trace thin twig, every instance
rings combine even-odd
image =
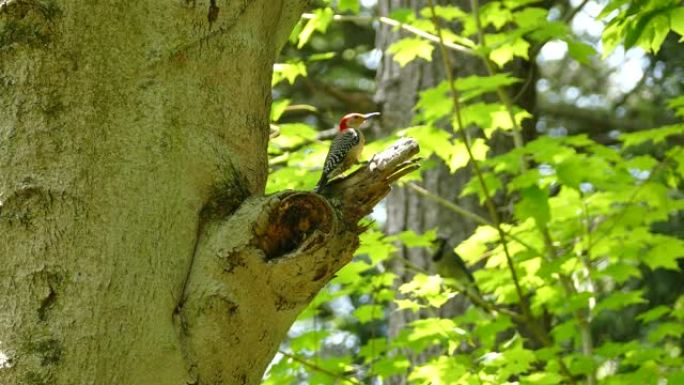
[[[658,62],[657,60],[651,59],[648,67],[643,71],[643,75],[630,91],[623,94],[613,105],[613,110],[617,109],[623,106],[628,101],[629,97],[640,91],[648,79],[648,74],[653,72]]]
[[[504,105],[506,109],[513,128],[513,135],[514,145],[517,149],[523,147],[522,131],[515,118],[512,100],[503,87],[497,87],[496,91],[500,100]],[[520,302],[524,315],[527,317],[530,328],[533,333],[541,343],[549,347],[552,343],[547,333],[532,314],[531,310],[526,300],[521,297]],[[479,4],[478,0],[471,0],[471,8],[475,19],[478,36],[478,41],[481,46],[486,46],[484,29],[481,23],[479,12]],[[481,55],[482,59],[489,75],[492,76],[496,75],[496,71],[487,56]],[[561,370],[571,383],[575,383],[571,373],[560,357],[558,361]],[[507,262],[517,289],[519,285],[516,281],[516,274],[511,257],[507,254]],[[527,167],[525,160],[521,157],[520,161],[521,169],[525,170]],[[496,220],[497,228],[503,231],[498,220]],[[548,230],[545,235],[549,236],[547,241],[552,244]],[[505,252],[506,250],[505,239],[502,243]],[[520,297],[521,289],[518,293]],[[490,198],[485,197],[491,202]]]
[[[327,375],[335,379],[350,383],[350,384],[359,385],[362,384],[356,380],[343,377],[340,374],[332,372],[298,356],[284,351],[282,350],[277,351],[284,356],[293,360],[313,370]]]
[[[590,0],[584,0],[584,1],[569,13],[565,16],[563,22],[567,23],[571,22],[574,17],[584,8],[589,1]]]
[[[531,66],[528,75],[527,79],[516,95],[512,99],[512,103],[515,103],[524,93],[530,85],[531,85],[534,73],[534,66]],[[581,4],[563,17],[563,22],[567,24],[572,21],[576,14],[580,12],[587,4],[590,0],[584,0]],[[531,47],[528,56],[532,58],[536,57],[539,52],[544,45],[552,39],[547,39],[542,41],[541,41]]]
[[[516,94],[512,98],[511,102],[515,104],[518,100],[528,89],[533,82],[535,65],[531,65],[527,76],[525,81]],[[552,39],[546,39],[532,45],[529,50],[528,57],[531,58],[535,58],[540,51],[543,46]],[[588,2],[588,0],[584,0],[582,4],[581,4],[563,18],[564,23],[569,23],[579,11],[581,11]]]
[[[504,105],[508,114],[513,128],[512,133],[515,147],[519,148],[523,147],[522,130],[515,117],[512,100],[503,87],[497,85],[496,91],[499,98]],[[482,47],[486,47],[484,29],[481,23],[479,12],[479,4],[478,0],[471,0],[471,7],[476,24],[479,43]],[[481,56],[489,76],[496,76],[496,70],[486,54]],[[524,159],[521,159],[521,168],[525,171],[526,165]]]
[[[585,272],[587,279],[589,283],[592,294],[594,294],[597,286],[592,277],[591,276],[591,248],[592,240],[591,217],[589,213],[589,208],[587,204],[585,199],[582,199],[585,227],[586,247],[581,254],[579,258],[583,264],[586,271]],[[590,305],[590,311],[593,306]]]
[[[396,27],[435,43],[440,44],[440,38],[427,32],[407,24],[402,23],[398,21],[385,16],[377,17],[357,15],[333,15],[333,21],[344,21],[362,23],[369,23],[376,21],[386,25]],[[463,45],[450,42],[444,42],[445,47],[450,49],[456,51],[470,55],[475,55],[474,51],[470,48]],[[316,17],[316,15],[309,13],[305,13],[300,16],[304,19],[312,19]]]
[[[482,225],[488,226],[495,228],[494,224],[488,220],[470,211],[459,206],[448,200],[443,198],[438,195],[433,193],[414,183],[407,183],[407,186],[422,196],[427,198],[460,215],[473,220]],[[504,234],[513,241],[518,243],[538,256],[542,253],[534,247],[514,234],[504,230]]]
[[[301,141],[293,145],[284,147],[277,148],[282,152],[294,152],[304,147],[320,141],[332,140],[339,131],[339,128],[332,128],[317,132],[316,138],[308,138]],[[275,164],[269,164],[272,166]]]
[[[480,224],[495,227],[490,221],[483,217],[466,209],[461,207],[450,201],[430,192],[414,183],[407,183],[407,186],[419,194],[434,201],[439,204],[462,216],[472,220]]]
[[[318,112],[318,109],[314,106],[306,104],[292,104],[294,105],[289,105],[284,108],[285,112],[302,111],[306,111],[314,113]]]

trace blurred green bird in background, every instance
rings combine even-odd
[[[437,236],[433,242],[435,250],[431,260],[434,262],[437,273],[443,278],[454,281],[454,285],[470,296],[482,297],[480,291],[470,270],[466,265],[462,258],[457,254],[448,242],[448,238],[441,236]]]

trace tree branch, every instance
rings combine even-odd
[[[433,201],[461,216],[473,220],[479,224],[496,228],[494,224],[485,218],[463,208],[448,200],[443,198],[436,194],[430,192],[414,183],[409,183],[406,185],[420,195]],[[516,235],[510,232],[504,230],[504,234],[513,241],[518,243],[530,251],[536,254],[540,254],[540,251]]]
[[[357,15],[334,15],[332,20],[339,21],[345,21],[363,23],[370,23],[376,21],[394,27],[396,27],[437,44],[440,44],[440,38],[434,35],[415,27],[384,16],[376,17]],[[443,42],[445,47],[458,52],[470,55],[475,55],[474,51],[470,48],[463,45],[450,42]],[[312,19],[316,17],[314,14],[308,13],[304,13],[302,16],[303,19]]]
[[[283,355],[283,356],[301,364],[315,371],[325,374],[337,381],[346,382],[352,384],[359,385],[360,383],[356,380],[352,378],[346,378],[341,374],[335,373],[319,366],[297,355],[286,352],[282,350],[280,350],[277,352]]]
[[[291,146],[283,147],[279,147],[279,150],[286,152],[294,152],[302,148],[311,144],[319,141],[332,140],[336,136],[339,131],[339,129],[335,127],[319,131],[315,138],[303,140]],[[277,125],[272,125],[272,132],[278,133],[270,137],[276,137],[280,134],[280,129]],[[277,162],[278,161],[269,164],[274,165],[282,162],[283,161]]]

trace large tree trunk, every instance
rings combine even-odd
[[[383,124],[388,127],[395,128],[412,126],[414,107],[419,92],[435,86],[445,78],[442,62],[436,49],[435,56],[431,62],[415,61],[402,68],[391,57],[385,56],[378,71],[378,91],[375,98],[382,104]],[[393,191],[387,199],[387,219],[386,230],[390,235],[406,230],[412,230],[419,233],[435,228],[439,228],[440,235],[448,239],[449,248],[466,238],[477,225],[470,220],[459,217],[435,203],[427,200],[406,188]],[[448,169],[441,163],[436,167],[423,173],[423,186],[428,190],[462,206],[474,212],[481,212],[477,201],[474,197],[459,198],[460,191],[469,177],[467,170],[462,170],[454,175],[450,174]],[[398,259],[393,260],[390,267],[401,279],[398,285],[411,280],[414,274],[406,270],[404,260],[429,272],[435,272],[430,250],[417,248],[400,248]],[[391,337],[397,336],[410,322],[427,315],[421,315],[406,311],[392,311],[389,318],[389,333]],[[399,8],[409,8],[417,12],[428,3],[422,0],[380,0],[380,14],[385,16]],[[384,50],[401,36],[389,27],[383,26],[378,32],[376,45]],[[455,298],[444,310],[452,316],[464,310],[465,302],[463,298]],[[419,365],[438,351],[428,350],[421,355],[408,357],[413,365]],[[406,385],[408,381],[406,376],[396,376],[389,379],[390,385]],[[474,58],[460,57],[457,61],[460,65],[474,66]],[[458,74],[473,73],[475,69],[461,67]]]
[[[388,192],[388,184],[402,173],[406,157],[359,173],[348,180],[373,191],[363,203],[337,198],[335,208],[318,194],[289,192],[262,197],[268,169],[266,155],[271,69],[276,55],[307,0],[176,1],[164,3],[148,0],[122,2],[2,0],[0,4],[0,301],[0,352],[10,360],[0,363],[0,384],[256,384],[296,315],[341,266],[349,260],[358,242],[356,221]],[[344,182],[330,187],[324,194],[353,196]],[[411,143],[393,149],[409,156],[418,150]]]

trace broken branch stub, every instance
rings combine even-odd
[[[372,212],[374,206],[389,193],[391,184],[403,176],[419,168],[419,158],[413,158],[419,151],[418,143],[413,138],[402,138],[383,151],[374,155],[369,162],[348,176],[336,179],[332,181],[322,189],[321,194],[332,200],[334,205],[343,215],[343,219],[348,226],[355,226],[360,219]]]

